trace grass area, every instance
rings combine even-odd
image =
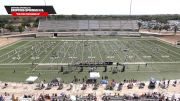
[[[117,81],[122,81],[125,79],[131,79],[144,80],[148,80],[152,77],[156,79],[164,79],[162,78],[171,79],[179,79],[180,75],[180,66],[179,68],[180,63],[166,64],[158,64],[152,63],[154,64],[148,64],[148,66],[146,68],[144,65],[140,65],[139,71],[138,69],[138,65],[127,65],[127,68],[125,72],[120,72],[113,74],[110,66],[107,71],[108,72],[103,72],[104,68],[102,67],[98,68],[96,71],[100,72],[101,77],[99,80],[103,77],[101,76],[108,76],[110,81],[111,80],[113,79]],[[82,78],[89,77],[89,75],[88,68],[85,68],[83,72],[79,72],[79,70],[75,70],[66,74],[65,74],[62,72],[57,72],[60,70],[54,69],[56,70],[50,69],[52,70],[44,70],[42,69],[34,71],[31,71],[31,65],[25,65],[7,66],[3,66],[1,65],[0,71],[1,77],[0,75],[0,80],[4,81],[23,82],[24,82],[27,77],[31,75],[35,76],[39,76],[39,80],[36,82],[39,82],[43,80],[50,81],[54,78],[59,77],[66,83],[68,83],[72,81],[74,76],[78,77],[81,81],[79,82],[82,82]],[[120,71],[122,67],[120,66],[118,68]],[[14,74],[14,68],[16,72]],[[114,67],[115,66],[112,66],[112,70]],[[40,72],[40,76],[39,74]]]
[[[74,71],[66,74],[59,72],[60,64],[73,64],[83,62],[100,62],[109,61],[123,63],[135,63],[131,65],[126,65],[126,71],[113,74],[111,69],[115,69],[116,65],[108,66],[108,72],[103,72],[104,67],[98,67],[96,71],[100,72],[101,76],[109,76],[109,80],[114,79],[120,81],[126,79],[148,80],[152,77],[159,79],[164,79],[162,78],[171,79],[179,79],[180,75],[180,49],[178,48],[160,41],[152,38],[135,38],[109,37],[104,37],[79,37],[57,38],[45,38],[25,39],[21,41],[4,48],[0,49],[0,81],[8,81],[23,82],[27,77],[31,75],[35,75],[39,76],[39,80],[36,82],[40,82],[42,80],[50,81],[54,78],[58,77],[62,78],[66,82],[71,82],[74,76],[79,77],[82,83],[82,78],[89,77],[89,68],[84,68],[84,72],[79,72],[79,69],[76,70],[75,67],[64,68],[67,72],[70,69]],[[46,66],[40,66],[32,67],[32,64],[50,64]],[[148,66],[137,64],[140,63],[148,63]],[[117,66],[118,70],[121,72],[122,66]],[[15,69],[16,73],[13,73]],[[58,66],[55,64],[59,64]]]

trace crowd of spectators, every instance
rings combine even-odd
[[[179,98],[175,98],[173,94],[171,97],[167,96],[166,96],[163,94],[155,92],[151,93],[144,93],[140,95],[136,94],[129,95],[125,94],[126,95],[120,96],[120,95],[115,93],[115,95],[104,95],[102,98],[102,100],[107,101],[180,101],[180,96]]]
[[[45,93],[37,95],[29,95],[25,94],[22,96],[18,98],[19,97],[14,97],[14,95],[12,95],[6,92],[4,94],[0,95],[0,101],[73,101],[72,98],[73,99],[77,99],[75,100],[74,101],[97,101],[100,98],[105,101],[135,101],[133,100],[140,101],[180,101],[180,95],[176,96],[175,95],[177,94],[166,95],[168,94],[157,92],[151,92],[140,94],[135,93],[133,94],[125,94],[123,95],[115,92],[109,95],[107,94],[103,94],[103,96],[98,97],[98,99],[96,94],[89,93],[91,94],[86,94],[86,96],[80,95],[72,95],[64,93],[56,94],[58,93],[51,94],[47,94],[48,91],[45,89],[46,90]],[[114,80],[110,81],[107,85],[106,83],[105,91],[108,87],[113,89],[107,89],[110,90],[115,90],[114,88],[118,87],[117,91],[123,90],[122,89],[123,87],[127,87],[129,89],[133,89],[133,86],[139,86],[139,89],[143,89],[146,84],[148,87],[148,82],[145,83],[137,81],[137,80],[132,79],[130,80],[125,80],[122,82],[120,82],[118,86],[115,86],[117,82]],[[170,87],[176,87],[180,82],[176,80],[164,80],[160,81],[156,82],[158,83],[153,83],[155,84],[155,88],[159,88],[166,89]],[[82,87],[83,88],[85,84],[87,88],[91,85],[87,84],[84,83]],[[100,84],[92,84],[92,87],[102,85]],[[71,88],[73,88],[74,85],[71,82],[70,87]],[[5,86],[8,87],[8,85],[6,82],[3,87]],[[32,99],[30,100],[19,100],[21,99]],[[151,82],[155,80],[150,80],[149,85],[150,83]],[[45,86],[44,84],[41,84],[41,86],[43,85],[43,87]],[[56,85],[59,86],[60,86],[60,84]],[[3,89],[7,89],[5,88],[0,88]],[[86,89],[82,89],[80,90],[84,90]],[[39,90],[41,90],[40,88]]]

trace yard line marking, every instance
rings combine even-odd
[[[30,52],[30,53],[27,57],[26,55],[26,58],[22,59],[19,63],[21,63],[25,60],[29,58],[31,56],[31,52],[32,54],[33,52],[32,53],[30,49],[29,48]],[[40,51],[40,54],[37,56],[40,56],[43,52],[44,54],[44,51]],[[43,49],[43,46],[40,46],[39,50],[40,48],[40,50]],[[47,43],[42,43],[45,45]],[[46,49],[48,48],[50,47],[46,47]],[[40,42],[41,42],[41,41],[40,40]],[[29,52],[29,51],[28,50],[28,52]],[[27,54],[27,53],[26,52],[26,54]]]
[[[180,61],[175,61],[177,62],[145,62],[143,63],[154,64],[180,64]],[[2,63],[0,64],[1,66],[6,65],[30,65],[33,63]],[[57,63],[38,63],[38,65],[57,65]],[[130,64],[137,64],[141,62],[126,62],[124,63]],[[58,63],[58,65],[68,65],[68,63]],[[123,63],[125,62],[121,62]],[[1,67],[0,66],[0,68],[1,68]]]
[[[139,51],[136,47],[131,44],[130,45],[128,41],[125,42],[126,41],[122,41],[122,43],[125,43],[127,46],[127,44],[131,46],[130,47],[133,49],[131,50],[130,51],[130,52],[136,55],[140,60],[142,60],[143,63],[144,61],[145,60],[141,58],[138,54],[138,53],[135,54],[135,51],[132,50],[136,50],[138,52]],[[140,52],[139,54],[146,55],[144,53]],[[124,45],[125,44],[123,44],[123,45]]]
[[[83,44],[82,47],[83,45],[83,50],[81,55],[82,57],[81,56],[81,60],[83,63],[84,55],[84,42],[83,40]]]
[[[60,64],[61,63],[62,63],[64,59],[63,58],[65,58],[69,50],[72,46],[72,43],[70,48],[70,45],[68,45],[68,48],[65,53],[61,60]],[[68,43],[67,42],[67,44],[68,44]]]
[[[28,65],[33,63],[0,63],[0,65]]]
[[[102,44],[104,45],[102,45],[105,51],[105,55],[106,53],[105,57],[107,54],[109,56],[111,54],[107,53],[110,51],[106,49],[108,48],[106,47],[104,41]],[[106,60],[104,61],[107,61],[107,58],[105,58]]]
[[[79,42],[77,42],[75,47],[74,50],[73,57],[74,57],[77,51],[77,45],[79,45]],[[72,58],[71,61],[72,64],[74,62],[74,58]]]
[[[119,59],[119,61],[123,61],[122,60],[120,57],[119,53],[118,52],[116,55]],[[111,44],[110,43],[108,44],[114,52],[115,53],[117,52],[113,49]]]
[[[180,47],[176,46],[178,45],[173,45],[173,44],[166,41],[160,38],[156,38],[157,40],[161,42],[169,45],[177,48],[180,48]]]
[[[98,48],[99,55],[101,59],[101,62],[103,62],[102,56],[99,49],[99,45],[97,43],[97,42],[94,43],[98,46],[95,46]]]
[[[22,41],[21,39],[17,41],[4,46],[0,47],[0,52],[3,48],[4,49],[11,46],[16,44]]]
[[[153,43],[167,50],[171,51],[180,56],[180,54],[170,49],[170,50],[167,48],[161,45],[159,45],[155,43]],[[160,40],[160,42],[161,42],[161,41]]]
[[[60,43],[57,43],[56,46],[54,46],[52,50],[46,55],[45,56],[38,64],[38,65],[35,65],[37,66],[33,68],[32,71],[37,71],[34,69],[38,68],[38,67],[39,63],[43,62],[49,55]],[[50,42],[52,42],[51,40]],[[62,44],[61,43],[61,45],[62,45]]]
[[[0,56],[1,57],[6,55],[12,52],[17,49],[19,49],[19,48],[24,46],[32,42],[27,42],[27,43],[16,48]],[[2,62],[8,59],[9,58],[4,58],[6,59],[2,59],[0,62]],[[16,54],[12,54],[12,55],[9,56],[11,57],[15,55]],[[29,46],[28,45],[28,47],[29,47]]]
[[[59,52],[63,50],[63,53],[65,51],[65,47],[64,47],[66,43],[64,42],[63,41],[63,45],[60,46],[58,50]],[[58,56],[62,58],[64,57],[62,56]],[[59,62],[61,61],[56,60]]]
[[[148,49],[144,47],[143,48],[144,44],[141,43],[141,42],[137,41],[139,44],[140,45],[141,44],[141,47],[139,46],[138,47],[142,49],[140,50],[143,50],[155,57],[157,58],[155,59],[159,59],[157,60],[162,61],[162,59],[155,55],[150,52],[148,52]]]
[[[59,46],[60,43],[57,43],[56,46],[54,46],[50,52],[46,55],[45,56],[39,63],[43,63],[43,62],[51,53],[55,48]],[[63,42],[63,44],[64,44],[64,43]],[[61,45],[62,45],[62,44],[61,43]]]
[[[117,42],[113,42],[114,46],[119,47],[119,45],[120,44],[120,46],[122,46],[121,48],[122,50],[122,47],[125,49],[125,43],[124,42],[120,42],[120,43],[119,42],[118,40]],[[121,50],[119,50],[117,47],[118,55],[120,51],[122,52],[123,53]],[[124,57],[126,56],[123,54],[122,54],[122,57]],[[123,59],[121,57],[121,61],[123,61]],[[117,43],[118,43],[119,43],[118,45]],[[123,43],[124,44],[122,44],[122,43]],[[120,54],[121,54],[121,53],[120,52]]]
[[[162,49],[159,49],[168,55],[175,56],[173,55],[169,53],[168,53]],[[151,43],[151,47],[153,43],[154,44],[154,43],[148,40],[145,42],[147,42]],[[169,60],[174,61],[173,59],[168,58]],[[160,45],[156,44],[154,45],[159,46]]]
[[[10,51],[0,56],[1,57],[5,55],[10,53],[11,52],[24,46],[32,42],[30,41],[26,43],[18,47],[17,47]]]
[[[23,55],[29,53],[27,52],[31,52],[31,50],[29,49],[28,51],[20,54],[20,57],[23,57]],[[32,54],[28,54],[28,56],[27,56],[17,63],[20,63],[31,55]],[[17,61],[16,60],[13,60],[9,62],[12,63],[13,61]],[[30,47],[31,49],[32,45],[30,45]],[[28,48],[29,48],[29,47],[28,46]]]
[[[162,53],[166,53],[164,52],[159,52],[159,54],[154,54],[154,55],[160,59],[162,61],[164,60],[160,57],[164,54]],[[147,40],[143,40],[145,41],[144,44],[145,42],[149,45],[146,46],[149,46],[145,49],[147,49],[154,47],[152,44],[147,43]],[[151,50],[153,49],[149,49]],[[160,51],[161,51],[161,50],[160,49]],[[151,52],[151,54],[152,54],[152,53]],[[157,56],[157,55],[158,55],[159,56]],[[169,60],[170,62],[170,59]]]
[[[118,40],[117,42],[113,42],[116,47],[118,47],[120,46],[116,43],[119,43],[120,45],[121,47],[122,45],[121,49],[124,48],[125,50],[125,43],[122,41],[121,40],[120,44]],[[121,50],[118,50],[118,54],[120,51],[123,52]],[[131,49],[129,52],[132,54]],[[123,57],[126,55],[122,54]],[[122,44],[123,42],[124,44]],[[136,55],[136,54],[135,53],[135,55]],[[123,59],[122,60],[123,62]]]
[[[111,56],[110,51],[107,49],[107,46],[109,45],[105,44],[107,45],[106,47],[104,42],[103,44],[105,51],[106,49],[106,53],[108,53],[108,56]],[[110,59],[111,61],[113,60],[111,59]],[[107,57],[106,58],[107,60]],[[108,52],[107,51],[108,50]]]
[[[20,54],[21,59],[23,55],[27,53],[24,53],[26,52]],[[12,60],[8,63],[13,63],[11,62],[15,61],[17,60]],[[20,62],[21,61],[17,62],[20,63]],[[28,52],[30,51],[29,49]],[[27,57],[26,56],[26,58],[27,58]]]
[[[90,48],[91,52],[90,50],[91,56],[92,57],[93,57],[92,52],[92,43],[90,43]],[[91,57],[91,61],[92,63],[92,59]]]

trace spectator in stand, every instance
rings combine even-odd
[[[0,101],[4,101],[4,99],[2,95],[0,97]]]

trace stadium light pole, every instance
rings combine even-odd
[[[46,0],[44,0],[44,3],[46,7]],[[47,21],[47,17],[46,15],[46,19]]]
[[[130,19],[132,11],[132,0],[130,0],[130,6],[129,15],[129,20]],[[127,21],[129,22],[131,20]],[[128,35],[129,37],[129,32]]]
[[[46,0],[44,0],[44,3],[46,7]]]
[[[130,10],[129,14],[131,17],[132,9],[132,0],[130,0]]]

